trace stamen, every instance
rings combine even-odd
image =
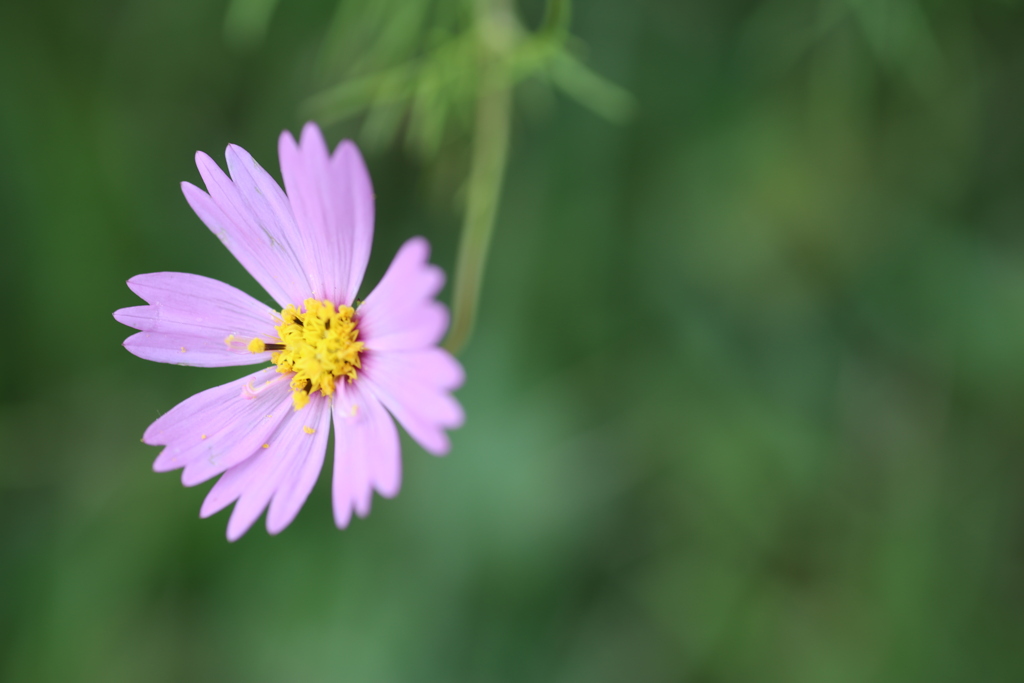
[[[254,399],[269,388],[275,385],[279,382],[285,380],[285,377],[280,377],[265,381],[260,386],[254,387],[251,381],[243,386],[241,394],[243,398],[250,400]]]
[[[350,382],[354,381],[361,366],[360,354],[364,349],[364,343],[357,340],[359,332],[353,319],[355,310],[348,306],[337,306],[326,300],[306,299],[303,305],[304,311],[290,305],[281,312],[282,324],[275,328],[282,343],[267,343],[254,338],[248,349],[255,353],[272,350],[271,361],[277,366],[280,373],[294,373],[290,383],[293,393],[293,405],[297,411],[308,403],[311,394],[318,391],[325,396],[333,394],[337,379],[344,377]]]

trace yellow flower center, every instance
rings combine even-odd
[[[351,382],[356,379],[364,344],[357,340],[359,332],[353,319],[354,308],[342,305],[336,308],[332,302],[308,299],[303,302],[304,311],[290,304],[281,313],[282,324],[275,328],[282,343],[266,343],[259,339],[253,339],[248,345],[249,352],[260,353],[269,349],[275,351],[270,358],[280,373],[295,373],[289,385],[293,390],[293,405],[297,411],[308,403],[310,394],[316,391],[327,397],[334,392],[336,380],[345,376]]]

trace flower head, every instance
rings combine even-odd
[[[425,238],[411,238],[399,250],[383,278],[361,303],[356,301],[370,253],[374,218],[374,195],[367,170],[355,144],[344,140],[331,154],[317,125],[308,123],[298,144],[287,130],[279,138],[279,156],[286,191],[239,146],[227,147],[228,177],[208,155],[197,152],[196,161],[207,192],[187,182],[181,185],[191,208],[278,304],[277,311],[225,283],[198,275],[165,272],[134,276],[127,283],[148,305],[120,309],[114,318],[140,331],[123,343],[132,354],[153,361],[208,367],[273,363],[270,367],[190,397],[154,422],[144,433],[144,443],[165,446],[153,465],[156,472],[183,468],[182,482],[190,487],[220,475],[201,506],[202,518],[235,503],[226,534],[233,541],[245,533],[265,509],[268,532],[279,533],[296,517],[320,473],[332,423],[335,431],[332,501],[336,525],[346,528],[353,512],[363,517],[369,512],[373,490],[389,498],[400,488],[401,470],[398,433],[392,415],[426,451],[440,456],[450,450],[446,430],[462,425],[463,411],[451,394],[463,381],[463,369],[451,355],[437,346],[448,325],[448,310],[434,298],[445,282],[442,270],[428,263],[429,246]]]

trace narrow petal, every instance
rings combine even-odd
[[[296,143],[290,132],[284,130],[279,139],[279,156],[284,183],[296,221],[306,236],[310,254],[311,295],[315,298],[339,301],[348,258],[347,243],[341,230],[336,229],[335,205],[330,196],[329,161],[327,147],[319,128],[312,124],[306,124],[301,139],[301,145]]]
[[[360,338],[371,351],[413,350],[432,346],[439,342],[448,327],[448,309],[433,299],[444,285],[444,275],[440,268],[429,264],[430,245],[423,237],[414,237],[407,241],[399,250],[381,281],[359,308],[359,320]]]
[[[199,511],[199,516],[204,519],[218,513],[239,498],[265,464],[259,453],[253,457],[245,460],[224,472],[210,490],[203,501],[203,505]]]
[[[253,354],[245,347],[251,339],[258,338],[268,341],[276,338],[274,311],[238,289],[214,279],[192,274],[163,272],[139,275],[128,280],[128,287],[150,305],[120,309],[114,313],[116,321],[142,331],[126,340],[125,347],[132,353],[148,360],[194,366],[209,367],[244,365],[269,361],[270,353]]]
[[[279,153],[285,185],[298,226],[308,237],[310,278],[314,296],[350,305],[355,297],[364,275],[372,239],[374,214],[372,185],[361,156],[353,143],[344,140],[329,157],[327,145],[319,128],[313,123],[306,123],[298,145],[289,132],[283,132],[279,140]]]
[[[359,308],[360,339],[366,344],[361,377],[390,412],[425,450],[438,455],[446,453],[451,446],[444,430],[460,426],[464,418],[461,407],[449,392],[461,386],[464,376],[461,365],[447,352],[434,346],[443,335],[448,323],[447,310],[433,299],[443,286],[444,278],[440,269],[429,264],[429,245],[425,239],[417,237],[407,241],[399,250],[381,281]]]
[[[278,258],[274,270],[278,280],[286,280],[285,285],[293,295],[298,294],[308,297],[312,289],[311,275],[315,275],[314,264],[309,258],[311,240],[298,228],[288,198],[275,180],[242,148],[236,145],[229,145],[226,151],[226,159],[231,177],[244,203],[261,234],[268,238],[272,253]]]
[[[231,147],[228,151],[229,162],[245,192],[223,172],[209,156],[201,152],[196,154],[196,162],[209,194],[189,183],[182,183],[183,192],[190,205],[200,218],[259,283],[282,307],[302,301],[311,292],[301,256],[305,245],[296,243],[296,231],[289,226],[289,214],[281,212],[279,199],[273,191],[269,191],[270,198],[256,199],[256,188],[266,185],[265,173],[241,148]]]
[[[342,300],[349,305],[358,294],[370,256],[374,229],[375,213],[375,198],[370,176],[361,153],[353,142],[344,139],[337,147],[331,158],[331,170],[335,186],[345,190],[336,195],[339,205],[339,216],[349,221],[352,242],[347,287]]]
[[[329,411],[329,400],[318,395],[312,398],[307,406],[298,411],[292,411],[281,423],[267,442],[268,446],[249,461],[243,462],[240,476],[232,476],[233,470],[228,470],[207,497],[217,496],[221,501],[238,498],[228,524],[227,535],[230,541],[237,540],[247,531],[267,507],[280,487],[289,480],[289,474],[296,466],[300,471],[299,478],[305,482],[311,469],[318,471],[323,458],[325,430],[315,428],[311,435],[303,428],[321,424],[324,412]],[[275,520],[278,524],[291,522],[286,513],[291,510],[286,501],[282,511]],[[296,491],[291,497],[294,501],[301,497],[301,486],[295,485]],[[204,511],[214,509],[212,502],[209,508],[204,504]],[[283,528],[272,525],[276,532]],[[321,451],[318,455],[314,452],[318,447]],[[311,458],[310,464],[303,462]]]
[[[297,447],[290,463],[276,490],[267,513],[266,528],[270,534],[277,534],[292,522],[307,499],[319,475],[324,461],[331,424],[331,412],[328,399],[317,402],[320,408],[319,412],[311,412],[304,417],[310,424],[303,423],[303,433],[299,444],[302,448]],[[298,419],[304,411],[299,411]]]
[[[335,458],[332,485],[332,500],[336,526],[346,528],[353,512],[363,517],[369,514],[373,488],[386,497],[397,495],[401,482],[400,446],[396,428],[392,419],[374,395],[360,387],[359,381],[340,387],[334,403],[333,413],[335,429]]]
[[[296,301],[294,297],[298,292],[291,292],[276,280],[274,271],[265,265],[273,260],[269,257],[269,248],[257,243],[252,245],[259,240],[247,236],[251,229],[248,225],[248,221],[235,211],[225,211],[210,195],[188,182],[181,183],[183,193],[190,206],[200,219],[228,249],[232,254],[263,288],[281,307]],[[210,164],[216,167],[211,159]]]
[[[184,467],[182,479],[186,486],[198,484],[245,460],[260,450],[261,446],[291,409],[289,388],[286,376],[277,373],[275,368],[268,368],[230,383],[209,389],[189,398],[158,419],[146,431],[142,440],[150,445],[166,445],[154,463],[155,471],[168,471]]]
[[[243,387],[243,403],[230,411],[224,409],[224,421],[229,425],[216,437],[216,442],[209,445],[187,464],[182,473],[182,483],[186,486],[195,486],[223,473],[232,467],[261,452],[284,420],[288,419],[293,409],[291,394],[286,378],[275,383],[273,391],[267,390],[268,397],[254,396]]]
[[[365,355],[360,378],[413,438],[427,451],[436,455],[444,455],[451,447],[445,430],[460,427],[464,420],[464,414],[460,404],[449,393],[461,385],[464,377],[461,365],[447,352],[439,348],[434,347],[417,351],[393,351]]]
[[[264,462],[260,454],[256,454],[225,471],[208,493],[201,507],[200,517],[204,519],[224,509],[236,501],[242,493],[249,485],[255,475],[260,472]]]

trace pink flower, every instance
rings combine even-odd
[[[120,309],[113,317],[138,331],[123,343],[130,352],[147,360],[204,367],[274,363],[270,367],[190,397],[154,422],[144,433],[144,443],[165,446],[153,465],[158,472],[183,468],[182,484],[192,486],[221,475],[205,499],[200,514],[205,518],[235,503],[226,531],[229,541],[241,537],[269,505],[265,526],[274,535],[294,520],[320,474],[332,421],[335,433],[332,499],[336,525],[345,529],[353,514],[368,515],[373,489],[385,497],[397,495],[401,480],[399,437],[392,415],[426,451],[441,456],[451,448],[445,431],[463,423],[462,406],[450,395],[464,380],[461,364],[437,345],[448,327],[448,310],[434,298],[444,284],[444,272],[428,263],[429,245],[423,237],[411,238],[401,247],[378,286],[360,303],[356,298],[369,257],[373,233],[374,197],[369,175],[356,145],[345,140],[331,154],[317,125],[307,123],[298,144],[287,130],[279,138],[280,164],[287,194],[247,152],[233,144],[226,149],[230,179],[207,154],[197,153],[196,162],[209,194],[186,182],[181,187],[192,209],[281,307],[279,311],[220,281],[185,273],[150,273],[131,278],[127,285],[149,305]]]

